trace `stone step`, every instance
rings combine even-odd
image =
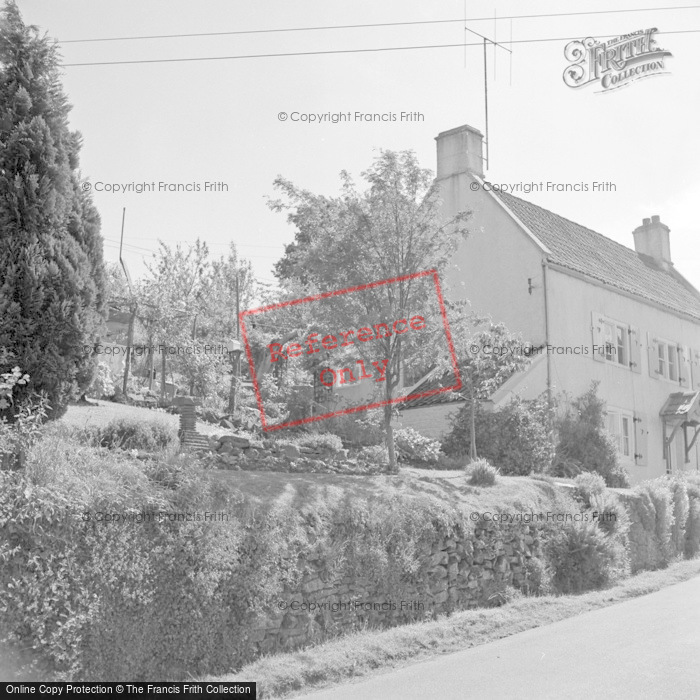
[[[209,441],[207,437],[194,431],[186,430],[182,433],[181,441],[181,445],[193,449],[198,449],[209,450]]]

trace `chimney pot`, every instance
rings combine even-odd
[[[651,223],[651,219],[649,218],[644,218],[643,221],[643,226],[647,226]]]
[[[656,224],[658,224],[660,221],[660,216],[658,215],[652,215],[651,219],[651,223]]]

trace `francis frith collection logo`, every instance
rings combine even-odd
[[[567,44],[564,50],[565,57],[570,62],[563,74],[563,79],[566,85],[572,88],[579,88],[599,81],[602,89],[597,92],[606,92],[626,86],[639,79],[666,74],[665,60],[673,55],[669,51],[657,47],[654,35],[659,29],[652,28],[623,35],[604,42],[591,38],[573,41]]]

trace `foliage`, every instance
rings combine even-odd
[[[685,549],[685,538],[689,513],[689,498],[687,486],[685,480],[677,477],[669,479],[669,487],[671,494],[672,501],[673,523],[671,529],[670,546],[673,557],[682,557]]]
[[[700,478],[697,474],[686,477],[686,490],[689,500],[688,517],[686,523],[684,554],[686,558],[691,558],[697,556],[700,552]]]
[[[440,221],[440,187],[430,171],[420,168],[414,153],[382,151],[370,168],[362,174],[368,188],[360,192],[347,173],[343,171],[341,196],[330,198],[302,190],[280,177],[274,183],[285,199],[271,202],[272,210],[288,212],[288,221],[295,226],[295,242],[287,246],[284,257],[276,264],[276,274],[282,280],[292,280],[305,287],[307,294],[330,292],[352,287],[360,289],[336,303],[308,306],[306,327],[296,322],[293,327],[306,330],[328,327],[361,328],[419,315],[426,319],[439,319],[439,309],[434,291],[430,292],[431,278],[407,278],[412,274],[432,270],[443,271],[465,230],[462,224],[467,215],[461,214],[449,222]],[[355,345],[352,350],[367,362],[386,359],[386,378],[382,384],[384,406],[384,432],[392,471],[396,467],[391,402],[399,385],[403,364],[432,365],[440,354],[448,355],[442,324],[429,323],[420,333],[391,333],[366,344]],[[396,278],[393,284],[367,288],[364,284]]]
[[[99,216],[89,193],[82,188],[79,167],[80,135],[68,129],[69,106],[60,83],[60,63],[57,45],[35,27],[24,25],[15,3],[5,4],[0,21],[0,230],[0,257],[2,273],[0,280],[0,345],[15,352],[17,364],[32,377],[32,390],[47,395],[49,418],[59,417],[72,397],[82,395],[90,384],[95,367],[94,358],[84,348],[93,346],[102,327],[105,302],[105,289]],[[0,414],[12,422],[16,416],[12,406],[4,408]],[[20,398],[29,393],[29,388],[19,390]]]
[[[524,581],[522,588],[526,595],[544,596],[553,594],[552,572],[547,562],[543,558],[536,556],[532,556],[525,559],[523,566]]]
[[[0,579],[0,602],[4,610],[3,622],[14,638],[49,656],[60,678],[151,677],[183,678],[187,672],[227,671],[230,659],[244,658],[248,627],[261,608],[294,574],[294,566],[284,558],[285,549],[298,525],[298,516],[290,510],[280,509],[272,516],[250,514],[245,523],[234,519],[224,528],[220,523],[166,519],[150,523],[145,514],[124,503],[89,503],[88,512],[120,513],[135,519],[121,524],[85,521],[79,514],[87,508],[54,489],[29,485],[26,480],[0,476],[3,480],[0,498],[0,556],[4,562]],[[116,640],[123,652],[115,656],[112,645]],[[176,512],[174,503],[165,512]]]
[[[465,466],[466,473],[469,484],[475,486],[491,486],[495,485],[499,471],[494,467],[483,457]]]
[[[593,522],[606,534],[617,537],[625,544],[630,527],[630,518],[626,507],[615,495],[608,491],[604,491],[599,493],[593,493],[590,497],[588,512]]]
[[[654,548],[657,566],[666,566],[674,556],[674,547],[672,543],[672,537],[675,520],[673,510],[673,497],[667,479],[663,477],[643,482],[634,488],[635,493],[639,496],[640,500],[638,507],[642,528],[650,538]]]
[[[460,375],[463,385],[461,394],[467,401],[463,411],[469,422],[458,431],[457,444],[452,444],[453,454],[469,454],[470,458],[475,459],[480,449],[480,443],[476,434],[476,417],[481,411],[481,404],[512,376],[528,366],[530,359],[521,337],[510,333],[503,323],[493,323],[490,318],[479,316],[469,311],[467,303],[461,302],[451,303],[446,303],[453,335],[454,348],[458,358]],[[442,356],[439,360],[435,371],[451,376],[450,357]],[[475,416],[475,421],[470,420],[473,412]]]
[[[384,442],[384,435],[381,422],[380,412],[376,410],[371,410],[366,412],[334,416],[324,420],[324,427],[341,438],[344,444],[351,447],[374,446]]]
[[[297,446],[303,446],[318,449],[325,449],[337,452],[343,449],[343,445],[341,440],[338,436],[331,433],[320,433],[312,432],[303,434],[296,439]]]
[[[365,446],[360,449],[357,454],[357,458],[362,461],[372,464],[376,464],[383,465],[388,464],[388,454],[384,445],[373,445],[371,446]]]
[[[304,562],[322,560],[342,578],[360,571],[371,591],[389,590],[400,598],[413,581],[427,579],[430,563],[421,556],[440,536],[464,537],[469,527],[459,513],[432,500],[399,496],[356,500],[349,497],[304,509],[281,503],[264,512],[242,499],[235,490],[223,490],[198,470],[179,461],[156,465],[143,464],[120,453],[76,445],[55,434],[34,449],[27,471],[0,473],[0,607],[4,631],[14,641],[38,651],[51,662],[58,679],[102,680],[115,677],[179,679],[229,671],[257,654],[250,634],[278,614],[279,596],[300,584]],[[227,520],[184,519],[177,514],[225,511]]]
[[[551,463],[553,455],[553,447],[548,430],[548,417],[549,413],[546,401],[542,398],[527,402],[516,397],[503,407],[489,411],[484,410],[478,406],[475,418],[475,431],[479,454],[497,467],[504,475],[524,475],[546,471]],[[446,453],[454,455],[467,455],[470,446],[471,404],[467,402],[453,419],[451,432],[446,437],[442,447]]]
[[[605,534],[594,522],[583,520],[568,520],[552,532],[545,545],[545,554],[552,571],[552,583],[556,591],[563,594],[568,594],[607,587],[629,573],[629,563],[627,554],[620,540]]]
[[[41,434],[41,427],[47,418],[48,402],[45,395],[29,394],[24,397],[16,409],[13,422],[9,423],[4,417],[0,419],[0,468],[23,468],[27,452]]]
[[[585,472],[578,475],[574,480],[574,489],[572,494],[575,500],[581,503],[586,507],[590,507],[593,497],[604,493],[606,489],[605,481],[600,474],[592,472]]]
[[[597,382],[593,382],[586,392],[574,400],[559,419],[557,427],[558,439],[553,469],[556,474],[567,465],[574,464],[583,471],[599,473],[605,480],[607,487],[629,487],[629,480],[624,468],[620,466],[616,446],[605,428],[605,401],[597,396]]]
[[[10,371],[0,374],[0,467],[18,468],[23,466],[27,450],[39,435],[41,425],[46,419],[49,406],[46,396],[32,391],[18,398],[15,389],[25,387],[29,384],[31,378],[18,367],[14,366]],[[0,347],[0,367],[7,365],[14,355],[5,348]],[[9,409],[13,418],[11,423],[4,414],[2,409]]]
[[[235,245],[231,244],[227,257],[211,259],[207,244],[199,240],[186,247],[178,245],[172,246],[160,241],[158,250],[144,277],[136,287],[135,294],[139,307],[138,316],[143,326],[146,344],[174,348],[166,354],[166,373],[182,378],[189,391],[205,399],[212,396],[229,399],[231,375],[231,361],[227,353],[219,349],[238,335],[236,307],[243,309],[251,305],[255,294],[255,284],[250,263],[239,257]],[[199,348],[192,352],[176,350],[191,347]],[[207,350],[206,345],[219,350]]]
[[[154,451],[165,450],[174,446],[177,441],[177,434],[174,428],[162,421],[146,421],[129,418],[118,418],[111,421],[108,425],[98,428],[87,428],[84,433],[84,437],[92,444],[111,449]]]
[[[89,396],[99,399],[112,397],[115,393],[116,387],[114,378],[108,364],[104,362],[99,362],[97,368],[94,379],[87,392]]]
[[[486,399],[512,376],[529,365],[530,359],[520,335],[511,333],[503,323],[494,323],[491,319],[471,313],[465,304],[450,304],[451,327],[455,328],[454,335],[455,350],[459,359],[460,376],[464,384],[463,396],[475,399],[477,403]],[[447,358],[442,358],[445,363]]]
[[[424,436],[412,428],[408,427],[395,430],[394,437],[399,460],[411,463],[422,463],[435,465],[439,460],[441,453],[441,449],[439,441]]]
[[[6,372],[0,373],[0,411],[13,407],[15,403],[15,388],[25,386],[29,380],[29,375],[23,372],[16,364],[13,368]],[[15,354],[0,346],[0,368],[7,365]]]

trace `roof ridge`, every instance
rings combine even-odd
[[[592,229],[534,203],[502,190],[493,190],[495,196],[527,229],[530,233],[550,251],[548,260],[583,275],[631,294],[638,298],[658,304],[674,312],[684,314],[700,321],[700,291],[679,272],[672,263],[664,265],[657,260]]]

